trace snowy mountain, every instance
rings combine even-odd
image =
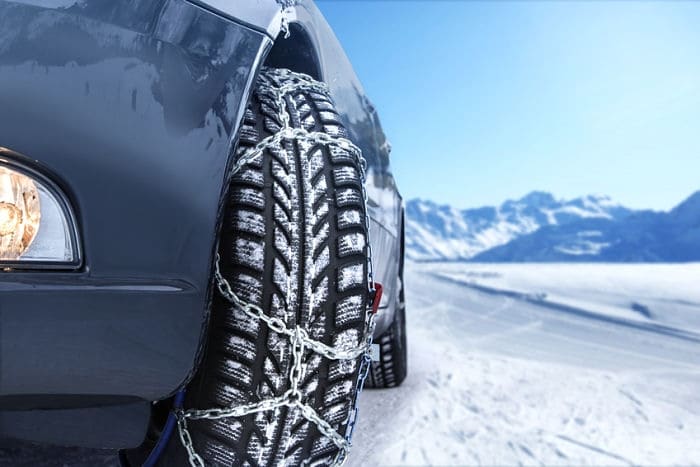
[[[507,201],[500,206],[461,210],[421,200],[410,200],[406,206],[406,234],[407,256],[414,260],[470,260],[480,262],[536,262],[569,261],[652,262],[700,261],[700,190],[669,212],[635,211],[624,207],[605,196],[592,195],[570,200],[558,200],[548,193],[534,192],[516,201]]]
[[[632,215],[633,211],[624,207],[605,196],[591,195],[571,200],[558,200],[548,193],[535,191],[517,200],[509,200],[497,207],[483,207],[474,209],[458,210],[446,205],[438,205],[430,201],[412,200],[406,203],[406,252],[408,257],[414,260],[467,260],[492,249],[509,243],[514,240],[535,232],[546,226],[563,226],[583,220],[617,221]],[[590,248],[594,248],[599,242],[595,239],[590,242]]]
[[[508,243],[481,253],[473,257],[473,261],[494,262],[512,262],[589,261],[622,262],[669,262],[700,261],[700,190],[669,212],[639,211],[619,220],[607,219],[582,219],[566,224],[545,226],[534,232],[520,237]]]

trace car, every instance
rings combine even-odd
[[[0,438],[61,445],[119,449],[123,465],[340,465],[347,457],[362,384],[379,389],[399,385],[406,376],[405,306],[403,296],[403,203],[389,164],[390,149],[375,110],[326,20],[311,0],[0,0],[0,419]]]

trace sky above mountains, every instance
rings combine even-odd
[[[586,193],[605,193],[629,207],[666,210],[700,187],[700,27],[700,2],[499,2],[318,0],[318,4],[341,41],[369,95],[378,108],[386,132],[394,148],[392,163],[401,190],[406,198],[423,197],[460,207],[492,205],[506,198],[516,199],[534,189],[549,191],[570,199]]]

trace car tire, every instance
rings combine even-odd
[[[233,175],[229,186],[219,247],[221,273],[241,300],[261,308],[271,318],[282,320],[287,328],[303,327],[310,338],[336,348],[362,348],[369,333],[367,231],[361,156],[344,145],[325,144],[307,137],[311,134],[329,139],[348,138],[329,93],[310,77],[278,69],[263,69],[244,117],[237,152],[239,161],[261,146],[265,148]],[[290,389],[290,372],[294,369],[291,340],[233,305],[217,292],[213,300],[206,350],[196,375],[187,388],[185,409],[199,409],[236,407],[282,396]],[[196,453],[209,465],[328,465],[337,461],[341,450],[317,425],[304,418],[299,407],[283,406],[253,414],[232,418],[187,420],[187,430]],[[343,438],[354,415],[363,356],[348,360],[332,360],[307,348],[303,356],[303,374],[299,383],[303,403],[310,407]],[[162,465],[185,464],[190,455],[176,433],[169,443]],[[294,138],[280,138],[278,144],[267,144],[286,128],[302,130]]]
[[[403,243],[402,245],[397,286],[399,293],[396,299],[396,307],[391,326],[374,341],[379,347],[378,361],[373,361],[365,384],[366,388],[376,389],[389,388],[400,386],[406,378],[408,366],[406,331],[406,312],[403,275]]]

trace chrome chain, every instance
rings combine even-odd
[[[357,403],[369,370],[371,359],[370,354],[375,323],[373,313],[366,313],[364,338],[358,347],[332,347],[310,337],[307,331],[298,325],[291,329],[279,318],[268,316],[261,307],[241,300],[221,273],[217,253],[214,273],[216,286],[223,298],[252,319],[264,322],[270,330],[289,339],[291,345],[293,362],[289,377],[291,387],[280,396],[253,403],[226,408],[198,409],[179,409],[175,412],[180,440],[187,452],[190,464],[195,467],[205,467],[205,462],[196,451],[187,426],[188,420],[212,420],[235,417],[241,417],[261,412],[271,411],[281,407],[297,408],[302,417],[315,425],[322,436],[327,437],[339,449],[331,465],[343,465],[347,458],[358,413]],[[294,82],[285,84],[278,88],[264,85],[259,88],[262,92],[270,94],[275,98],[282,127],[276,134],[266,138],[240,156],[232,168],[231,175],[235,174],[269,148],[280,147],[285,140],[294,140],[327,146],[334,145],[348,151],[357,158],[360,172],[362,196],[364,204],[367,239],[368,292],[370,297],[374,297],[375,289],[372,264],[372,253],[369,238],[369,214],[367,210],[366,173],[366,162],[357,146],[348,139],[291,127],[289,113],[282,111],[286,107],[285,98],[289,93],[301,91],[316,92],[328,95],[327,85],[313,81],[311,77],[286,70],[268,70],[280,77]],[[304,402],[299,385],[304,376],[303,357],[307,349],[330,360],[355,360],[360,358],[360,366],[353,405],[346,421],[346,436],[342,436],[308,404]]]

